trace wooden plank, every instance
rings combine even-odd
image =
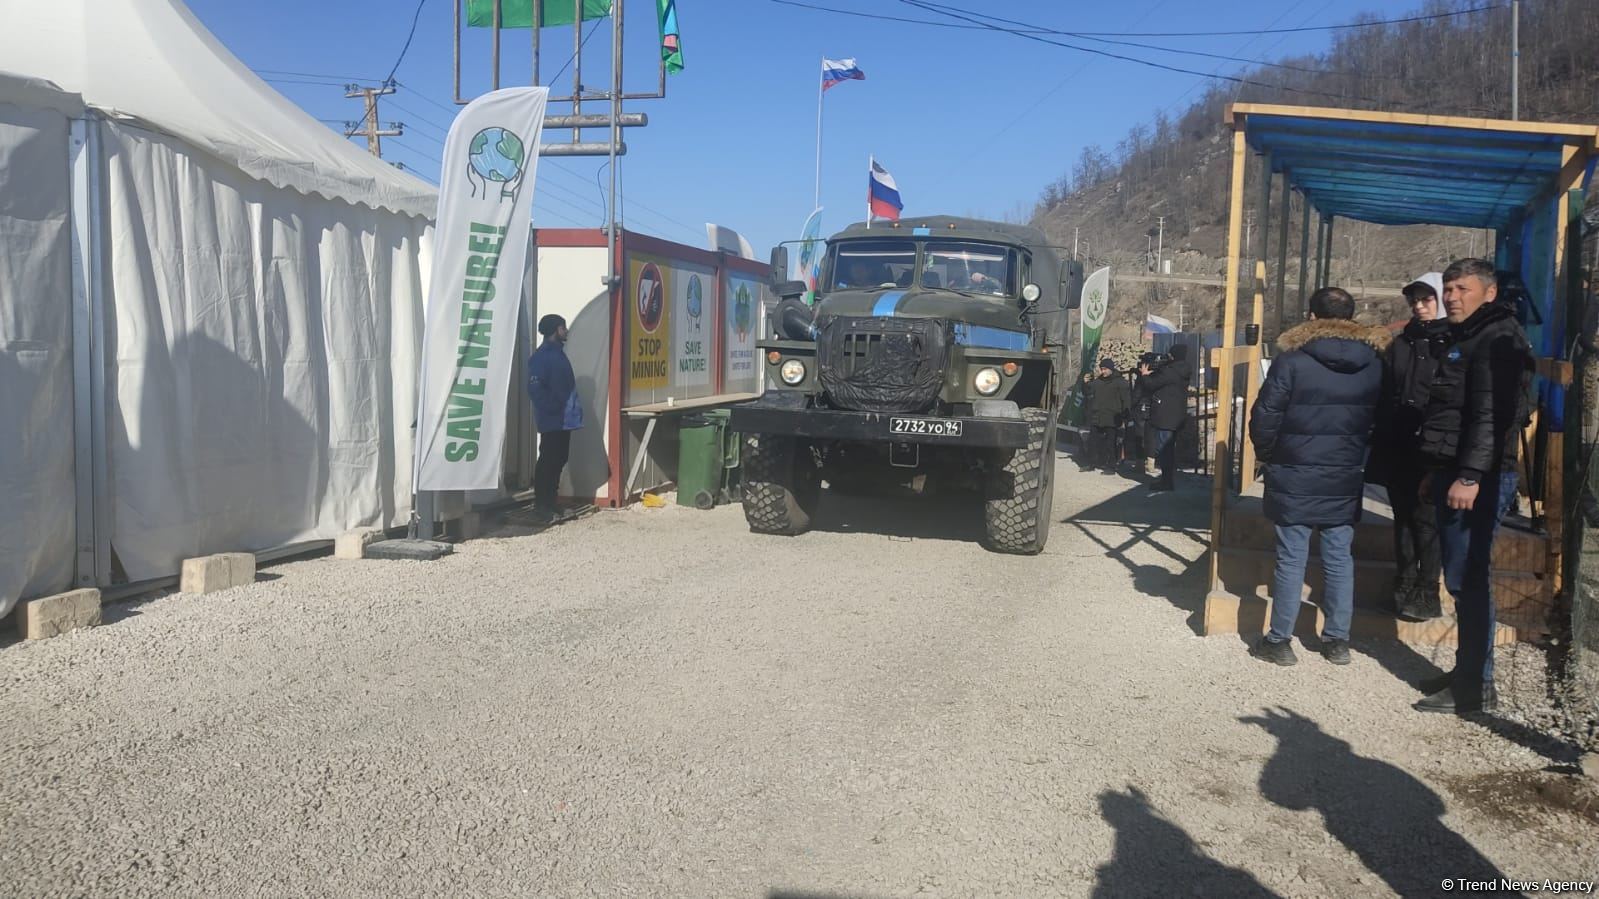
[[[676,401],[671,403],[661,402],[621,408],[621,412],[628,417],[641,418],[702,410],[708,408],[751,401],[759,398],[760,394],[748,393],[736,393],[734,394],[722,394]]]
[[[1244,409],[1244,432],[1240,434],[1242,457],[1241,487],[1246,489],[1257,480],[1255,450],[1252,442],[1247,439],[1249,421],[1260,386],[1260,372],[1263,355],[1263,333],[1262,340],[1249,346],[1246,361]],[[1257,258],[1255,268],[1255,285],[1252,322],[1263,331],[1264,301],[1266,286],[1266,267],[1263,258]]]
[[[1214,469],[1211,503],[1211,546],[1208,587],[1213,591],[1219,587],[1223,518],[1229,476],[1233,395],[1233,364],[1226,364],[1218,368],[1218,403],[1212,456]],[[1243,128],[1235,128],[1233,136],[1227,246],[1228,254],[1222,337],[1224,349],[1231,350],[1236,344],[1236,315],[1241,262],[1240,258],[1247,146]]]
[[[1577,137],[1599,142],[1599,126],[1591,125],[1519,121],[1318,107],[1249,103],[1228,104],[1226,112],[1228,123],[1236,128],[1241,127],[1240,118],[1252,115],[1280,116],[1377,123],[1422,125],[1450,128],[1463,128],[1533,134]]]
[[[1537,374],[1563,387],[1570,387],[1574,380],[1574,366],[1570,361],[1550,358],[1537,358],[1535,362],[1535,369]]]

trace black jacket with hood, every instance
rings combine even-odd
[[[1131,389],[1126,377],[1113,371],[1109,377],[1097,377],[1086,383],[1088,414],[1088,425],[1096,427],[1112,427],[1118,425],[1131,410]]]
[[[1420,431],[1428,408],[1432,385],[1440,363],[1453,340],[1449,321],[1441,318],[1430,321],[1410,320],[1386,350],[1382,391],[1374,437],[1371,481],[1385,484],[1391,475],[1407,466],[1420,466]]]
[[[1187,404],[1191,365],[1186,358],[1186,347],[1180,344],[1173,348],[1172,359],[1150,373],[1139,378],[1138,392],[1149,398],[1149,425],[1158,430],[1174,431],[1181,428],[1188,414]]]
[[[1454,341],[1441,359],[1431,384],[1429,400],[1419,431],[1419,449],[1429,466],[1457,476],[1479,480],[1491,474],[1513,468],[1517,457],[1518,431],[1527,424],[1530,406],[1529,388],[1533,371],[1533,358],[1530,345],[1515,317],[1514,309],[1491,301],[1450,330]]]
[[[1249,432],[1260,459],[1266,464],[1264,511],[1267,517],[1278,524],[1325,526],[1352,524],[1359,521],[1366,461],[1384,374],[1380,356],[1391,337],[1385,329],[1367,327],[1348,320],[1313,320],[1282,333],[1277,343],[1284,353],[1274,360],[1251,413]]]

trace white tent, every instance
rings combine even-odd
[[[172,575],[184,557],[223,551],[263,551],[334,535],[355,525],[398,525],[408,518],[415,380],[435,189],[352,146],[281,97],[232,56],[177,0],[0,0],[0,140],[0,492],[9,507],[0,518],[0,615],[21,598],[81,585],[135,582]]]

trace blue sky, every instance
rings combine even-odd
[[[629,110],[649,113],[649,127],[629,130],[622,168],[625,223],[631,229],[701,246],[707,220],[742,231],[762,257],[774,242],[795,237],[812,207],[820,57],[855,57],[868,78],[829,89],[825,97],[822,195],[824,234],[863,218],[869,153],[896,177],[909,215],[942,213],[999,217],[1031,205],[1045,184],[1064,172],[1086,144],[1113,147],[1131,125],[1151,119],[1156,109],[1178,112],[1203,90],[1204,79],[1068,50],[1001,33],[867,20],[781,5],[770,0],[677,0],[687,70],[669,78],[667,99],[634,103]],[[188,0],[192,10],[233,52],[309,113],[336,128],[360,115],[360,101],[344,99],[341,83],[352,76],[375,84],[389,72],[405,40],[415,6],[410,0],[279,0],[271,4],[218,0]],[[1124,0],[1118,3],[1050,0],[943,0],[953,5],[1048,27],[1086,32],[1241,30],[1341,24],[1362,12],[1407,15],[1419,4],[1355,0],[1239,0],[1222,6],[1181,0]],[[381,106],[385,120],[405,122],[406,137],[385,140],[384,156],[433,181],[451,113],[451,0],[426,0],[414,42],[395,76],[403,88]],[[602,225],[602,195],[594,180],[603,160],[571,158],[541,162],[534,219],[543,226]],[[1274,58],[1325,47],[1328,31],[1284,35],[1127,39],[1241,57]],[[627,90],[652,90],[655,80],[654,3],[628,0]],[[807,0],[820,5],[901,17],[938,18],[898,0]],[[598,89],[608,83],[609,24],[584,47],[584,80]],[[1236,73],[1243,65],[1127,47],[1105,48],[1204,72]],[[525,31],[508,38],[502,84],[527,83],[530,69]],[[474,34],[463,91],[473,95],[488,88],[487,42]],[[571,28],[546,29],[545,78],[571,57]]]

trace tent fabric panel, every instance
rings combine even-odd
[[[108,384],[110,469],[114,507],[112,546],[130,581],[170,575],[185,557],[223,551],[257,551],[335,535],[354,526],[402,524],[409,517],[414,374],[420,343],[423,278],[419,258],[431,234],[419,219],[270,188],[171,138],[124,123],[105,124],[112,302]]]
[[[22,78],[0,78],[0,97],[46,81],[91,108],[175,136],[265,183],[307,194],[425,218],[436,215],[436,188],[361,150],[282,96],[240,61],[178,0],[53,0],[44,3],[0,0],[0,66]]]
[[[0,617],[10,612],[19,600],[69,588],[74,568],[76,514],[73,456],[74,410],[72,291],[69,168],[70,122],[58,109],[30,108],[0,103],[0,495],[5,497],[4,515],[0,515]]]

